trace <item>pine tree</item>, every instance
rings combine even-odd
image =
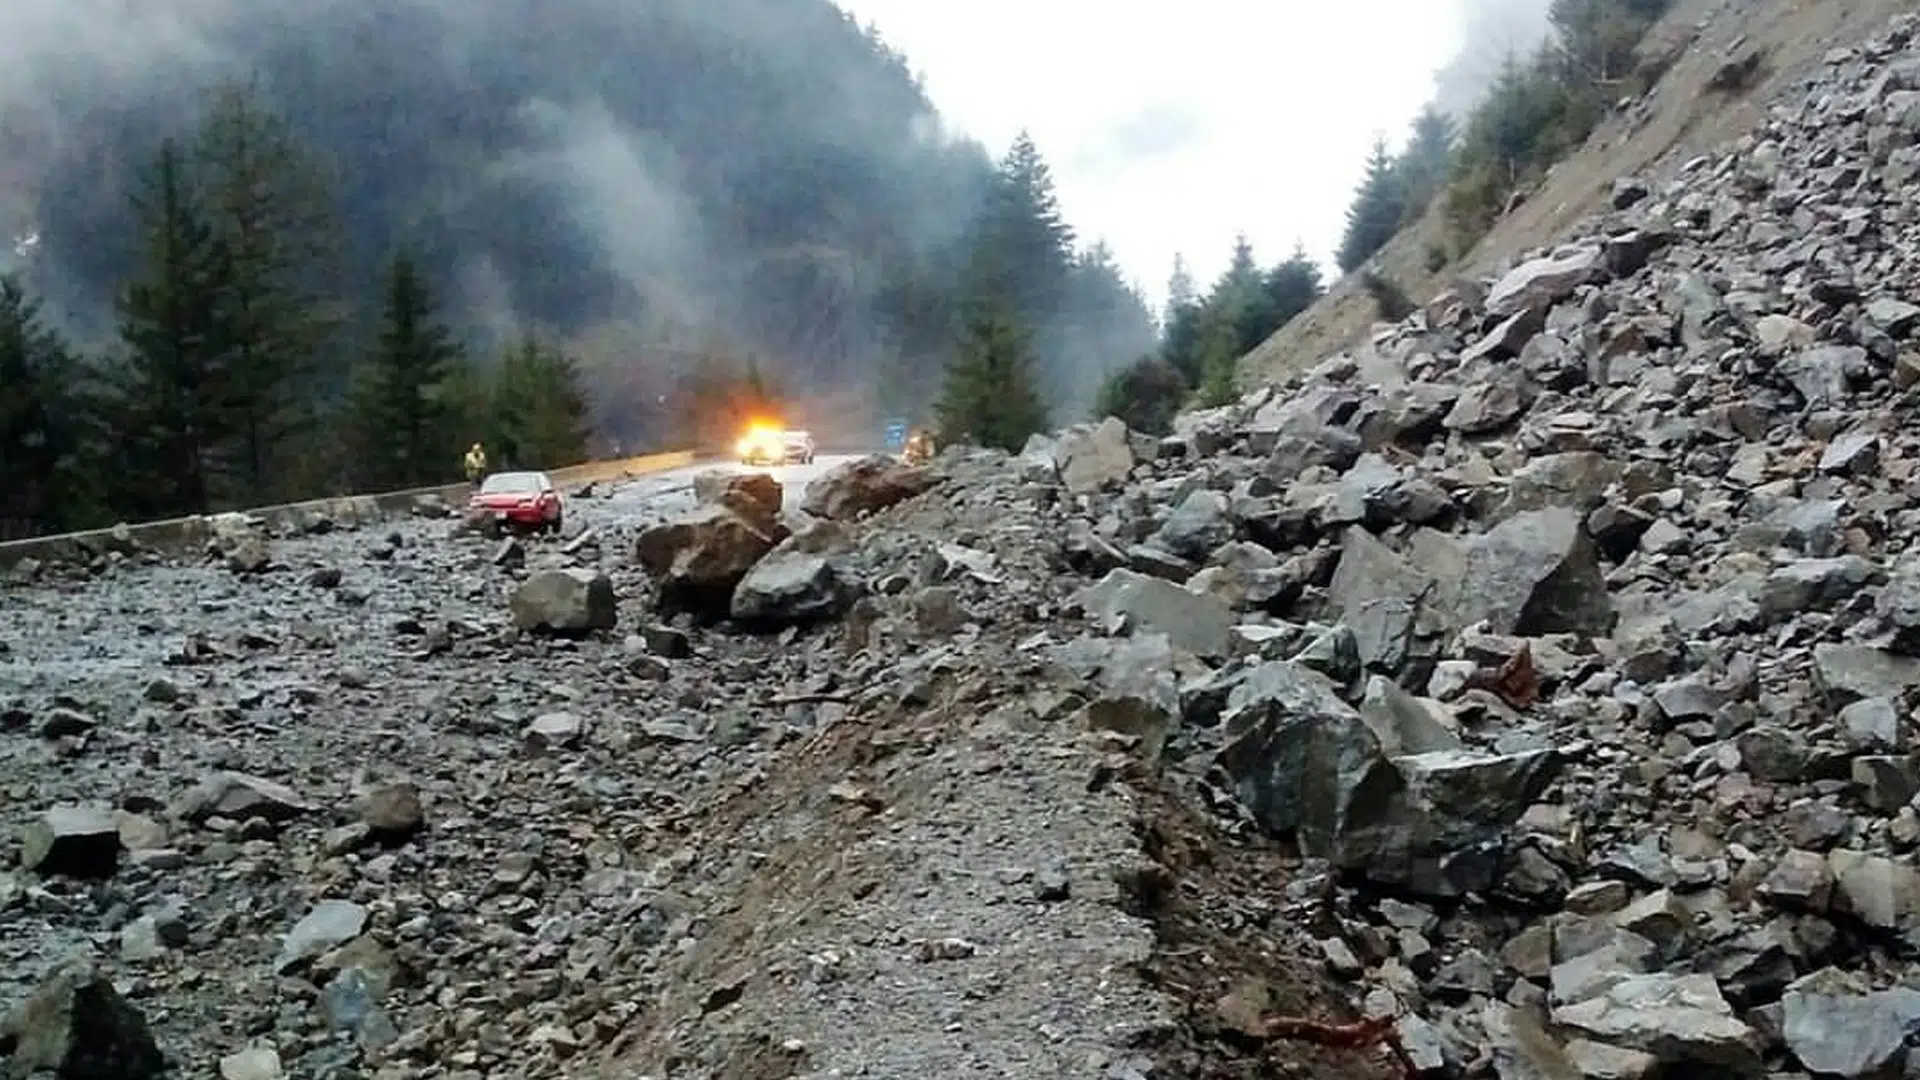
[[[439,472],[450,474],[459,473],[467,446],[479,441],[491,457],[497,453],[498,436],[494,426],[493,379],[472,358],[463,354],[458,360],[449,364],[440,382],[437,397],[443,423],[450,435],[439,451],[444,457]]]
[[[60,336],[44,326],[38,301],[30,297],[16,276],[0,274],[0,388],[0,457],[8,466],[7,482],[0,494],[0,541],[81,528],[94,523],[101,506],[98,464],[102,433],[98,427],[97,405],[85,384],[83,365]]]
[[[948,370],[935,412],[941,442],[967,442],[1017,453],[1028,438],[1046,428],[1047,411],[1032,381],[1030,339],[1012,320],[1004,316],[986,313],[976,316]]]
[[[1319,266],[1307,255],[1303,245],[1297,243],[1289,258],[1273,267],[1266,275],[1262,284],[1269,315],[1275,320],[1269,334],[1313,306],[1324,292]]]
[[[1050,171],[1029,134],[1019,134],[1000,163],[976,232],[965,293],[976,304],[1003,311],[1024,325],[1038,325],[1058,310],[1065,296],[1073,248],[1073,234],[1062,216]]]
[[[1376,139],[1366,165],[1365,174],[1348,212],[1338,263],[1343,272],[1350,273],[1383,247],[1397,232],[1405,216],[1406,201],[1403,184],[1384,139]]]
[[[1405,205],[1404,216],[1409,220],[1423,212],[1445,183],[1452,159],[1455,128],[1451,118],[1429,104],[1415,119],[1408,142],[1398,160],[1396,168],[1402,183]]]
[[[1061,320],[1071,289],[1073,234],[1062,217],[1050,172],[1030,136],[1022,131],[1002,159],[975,227],[962,281],[959,326],[963,340],[973,334],[982,322],[1006,318],[1026,336],[1045,396],[1060,400],[1071,393],[1072,377],[1058,364],[1060,345],[1067,332]]]
[[[495,424],[502,465],[513,468],[554,469],[576,464],[588,457],[587,403],[578,383],[577,369],[569,356],[529,335],[508,349],[500,364],[493,394]]]
[[[1237,368],[1239,358],[1243,355],[1234,312],[1225,306],[1208,308],[1201,323],[1199,353],[1201,377],[1197,392],[1198,404],[1205,409],[1230,404],[1238,397]]]
[[[125,351],[110,373],[110,409],[115,425],[126,434],[113,473],[124,512],[137,519],[207,512],[230,495],[218,466],[234,435],[232,356],[218,330],[215,312],[223,255],[203,212],[188,160],[178,146],[166,140],[143,175],[132,204],[143,234],[143,266],[119,296],[120,335]]]
[[[1134,430],[1159,436],[1168,433],[1189,388],[1178,370],[1159,357],[1145,356],[1110,376],[1103,385],[1094,412],[1095,420],[1114,415]]]
[[[390,262],[379,329],[372,354],[360,367],[352,401],[353,426],[360,438],[359,471],[363,484],[379,490],[422,486],[452,475],[462,444],[452,421],[457,419],[446,396],[448,377],[464,358],[449,329],[438,320],[435,300],[414,256],[403,248]]]
[[[1166,307],[1163,316],[1163,326],[1170,326],[1182,311],[1198,302],[1197,287],[1184,257],[1176,252],[1173,269],[1169,279]]]
[[[1159,337],[1144,298],[1128,283],[1110,249],[1103,243],[1096,243],[1074,257],[1071,265],[1067,301],[1054,323],[1060,338],[1055,363],[1063,388],[1053,400],[1056,410],[1077,415],[1094,406],[1104,382],[1127,364],[1128,358],[1153,350]]]
[[[1251,243],[1243,233],[1236,236],[1228,267],[1208,298],[1208,304],[1220,321],[1233,329],[1231,350],[1235,359],[1249,351],[1267,336],[1274,321],[1267,308],[1263,275],[1258,265]]]
[[[331,387],[327,350],[341,321],[328,286],[335,226],[319,165],[298,144],[285,120],[262,107],[248,84],[226,84],[210,93],[195,148],[205,184],[206,211],[223,260],[215,310],[218,334],[232,356],[232,406],[239,440],[232,462],[240,485],[250,498],[266,502],[317,481],[317,406]]]

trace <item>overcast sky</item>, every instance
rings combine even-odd
[[[1202,287],[1225,267],[1235,232],[1246,232],[1263,264],[1285,257],[1298,239],[1329,269],[1349,196],[1376,133],[1397,141],[1433,89],[1433,74],[1459,49],[1462,0],[1201,0],[1100,4],[1087,0],[836,0],[907,56],[945,118],[1000,153],[1022,127],[1029,129],[1052,167],[1068,220],[1082,236],[1103,236],[1155,305],[1161,302],[1175,252],[1183,253]]]

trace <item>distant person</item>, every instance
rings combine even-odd
[[[905,460],[911,464],[923,463],[933,458],[935,447],[931,434],[922,429],[913,431],[908,437],[905,448]]]
[[[464,460],[464,471],[469,482],[475,489],[479,487],[487,471],[487,457],[480,442],[475,442],[466,453]]]

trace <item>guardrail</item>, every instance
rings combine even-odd
[[[200,515],[25,539],[0,543],[0,570],[8,569],[26,558],[55,561],[90,558],[109,551],[142,549],[173,553],[204,547],[213,534],[212,520],[224,514]],[[340,525],[359,525],[413,513],[416,507],[436,500],[454,510],[464,506],[470,487],[463,483],[367,495],[352,495],[232,511],[241,516],[262,521],[271,530],[288,526],[300,527],[318,518]],[[557,485],[571,486],[644,475],[693,465],[700,457],[692,451],[679,451],[580,464],[548,472]]]

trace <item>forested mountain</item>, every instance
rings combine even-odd
[[[16,505],[9,531],[353,486],[421,449],[332,451],[368,418],[371,372],[398,362],[392,321],[410,303],[418,324],[448,330],[447,386],[426,386],[442,418],[442,462],[390,475],[440,475],[455,467],[468,434],[493,433],[499,411],[475,382],[502,378],[502,358],[534,345],[568,361],[554,369],[583,407],[576,425],[626,449],[688,438],[689,403],[727,399],[729,385],[772,386],[789,398],[832,395],[836,414],[798,417],[825,432],[865,433],[884,415],[929,416],[944,373],[981,319],[1005,322],[1021,343],[1048,416],[1076,420],[1092,402],[1100,380],[1153,348],[1156,328],[1097,242],[1076,243],[1054,202],[1040,147],[988,148],[950,134],[902,58],[826,0],[316,0],[301,5],[244,4],[241,0],[23,0],[0,8],[0,236],[30,238],[13,268],[23,301],[6,310],[35,314],[15,341],[48,331],[81,370],[104,373],[97,395],[154,423],[152,400],[170,377],[156,360],[169,268],[168,230],[200,231],[226,278],[204,277],[210,306],[257,269],[272,279],[254,282],[287,316],[276,328],[212,320],[205,329],[173,326],[176,352],[193,342],[230,385],[197,406],[221,414],[220,424],[179,413],[175,423],[232,437],[203,451],[222,478],[203,497],[171,492],[136,505],[102,487],[104,506],[89,512]],[[28,428],[72,412],[72,402],[27,402],[23,388],[53,385],[23,376],[9,387],[0,455],[26,461]],[[34,453],[87,441],[74,432],[39,433]],[[261,347],[212,343],[215,325]],[[252,270],[234,260],[252,242]]]

